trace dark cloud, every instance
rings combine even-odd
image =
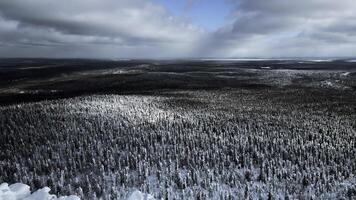
[[[76,0],[66,1],[44,0],[12,0],[10,1],[0,1],[0,56],[5,57],[114,57],[131,57],[135,58],[146,57],[154,58],[165,57],[262,57],[345,56],[351,56],[356,50],[356,2],[352,0],[300,0],[296,1],[276,0],[228,0],[235,8],[227,23],[214,32],[207,32],[200,29],[171,15],[165,8],[148,0]],[[207,3],[202,0],[187,0],[187,7]]]
[[[91,53],[92,49],[99,49],[103,52],[97,52],[97,56],[112,57],[130,56],[137,57],[145,56],[146,57],[156,56],[160,53],[164,56],[180,55],[184,52],[187,53],[193,43],[202,33],[202,31],[187,23],[180,21],[172,16],[162,7],[145,0],[90,0],[86,1],[76,0],[70,1],[38,0],[13,0],[13,1],[0,1],[0,40],[4,45],[22,49],[20,52],[27,52],[27,47],[33,45],[33,51],[44,52],[43,46],[58,50],[58,53],[54,50],[55,55],[64,54],[64,56],[72,56],[71,51],[59,52],[62,50],[67,50],[69,46],[76,51],[81,50],[83,57]],[[3,50],[2,56],[11,56],[16,55]],[[126,52],[132,52],[135,55],[130,55]],[[151,50],[144,53],[141,50]]]

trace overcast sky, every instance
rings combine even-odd
[[[0,57],[71,57],[94,58],[213,58],[278,57],[352,57],[356,55],[356,0],[350,0],[84,0],[0,0]]]

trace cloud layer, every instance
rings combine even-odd
[[[23,56],[30,56],[87,57],[159,57],[161,53],[164,56],[185,56],[180,53],[189,51],[195,40],[201,36],[202,31],[188,23],[180,21],[172,16],[162,7],[145,0],[89,0],[85,1],[79,0],[64,1],[44,0],[14,0],[0,2],[0,54],[8,56],[16,55]]]
[[[208,32],[172,15],[163,7],[148,0],[76,0],[66,1],[44,0],[13,0],[9,1],[0,1],[0,57],[54,57],[129,58],[160,58],[205,57],[296,57],[329,56],[352,56],[356,49],[356,2],[352,0],[300,0],[296,1],[274,0],[230,0],[231,6],[235,6],[234,12],[230,14],[230,19],[216,31]],[[186,1],[201,4],[205,1]]]
[[[344,56],[353,56],[356,49],[356,2],[352,0],[300,0],[296,1],[274,0],[240,0],[238,1],[231,1],[236,8],[231,17],[233,19],[231,23],[223,27],[215,33],[211,40],[216,44],[221,44],[220,49],[220,55],[234,56],[281,57]]]

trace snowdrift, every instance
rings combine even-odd
[[[31,193],[30,188],[28,185],[20,183],[16,183],[14,184],[8,185],[8,183],[2,183],[0,186],[0,200],[80,200],[80,198],[79,197],[74,195],[58,197],[49,193],[50,192],[50,188],[46,187],[43,188]],[[127,199],[128,200],[154,200],[154,197],[152,195],[143,193],[137,190],[131,193]]]
[[[0,185],[0,200],[80,200],[80,198],[76,196],[73,195],[69,196],[58,197],[58,198],[54,195],[50,194],[50,188],[46,187],[43,188],[31,193],[30,188],[29,186],[21,183],[17,183],[10,185],[6,184],[8,183],[4,183]]]

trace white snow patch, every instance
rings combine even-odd
[[[131,193],[131,194],[128,198],[127,200],[155,200],[155,199],[152,195],[140,192],[141,191],[136,190],[135,191]]]
[[[305,61],[316,62],[331,62],[334,60],[330,59],[310,59],[312,60],[307,60]]]
[[[344,76],[346,76],[350,75],[350,72],[346,72],[341,74]]]
[[[54,195],[49,194],[50,188],[46,187],[43,188],[36,191],[31,194],[29,185],[24,184],[20,183],[16,183],[9,186],[8,183],[2,183],[0,186],[0,200],[80,200],[80,198],[76,196],[73,195],[69,196],[58,197],[58,198]]]
[[[321,87],[333,89],[337,89],[346,90],[351,88],[347,86],[346,86],[337,82],[340,82],[336,80],[335,82],[332,82],[328,80],[324,80],[326,81],[322,81],[320,84]]]
[[[329,81],[328,81],[324,81],[322,84],[326,86],[330,86],[331,87],[335,85],[331,82]]]

